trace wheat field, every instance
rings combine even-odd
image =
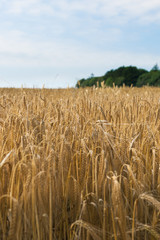
[[[124,87],[120,88],[115,87],[110,88],[64,89],[51,90],[47,89],[0,89],[0,240],[86,240],[149,240],[160,239],[160,170],[159,166],[160,158],[160,89],[145,87],[140,89]]]

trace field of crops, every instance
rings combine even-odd
[[[159,167],[160,157],[160,89],[145,87],[140,89],[123,87],[119,88],[61,89],[57,90],[41,89],[0,89],[0,240],[71,240],[149,240],[160,239],[160,171]]]

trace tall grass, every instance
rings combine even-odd
[[[143,240],[160,239],[160,170],[159,166],[160,152],[160,89],[145,87],[141,89],[124,87],[120,88],[112,88],[66,89],[53,90],[41,89],[0,89],[0,239],[7,240],[49,240],[53,239],[62,240],[84,240]]]

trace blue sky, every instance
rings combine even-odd
[[[77,80],[85,77],[89,77],[92,73],[97,76],[102,75],[109,70],[124,65],[132,65],[150,70],[156,63],[160,65],[160,0],[111,0],[18,0],[0,0],[0,87],[31,87],[44,87],[54,88],[71,86],[75,86]]]

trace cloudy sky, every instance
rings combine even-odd
[[[92,72],[95,76],[102,75],[108,71],[123,65],[127,66],[132,65],[150,70],[156,63],[160,65],[160,0],[73,0],[0,0],[0,87],[19,87],[23,84],[24,87],[41,87],[45,84],[45,87],[54,88],[71,86],[75,86],[78,79],[89,77]]]

